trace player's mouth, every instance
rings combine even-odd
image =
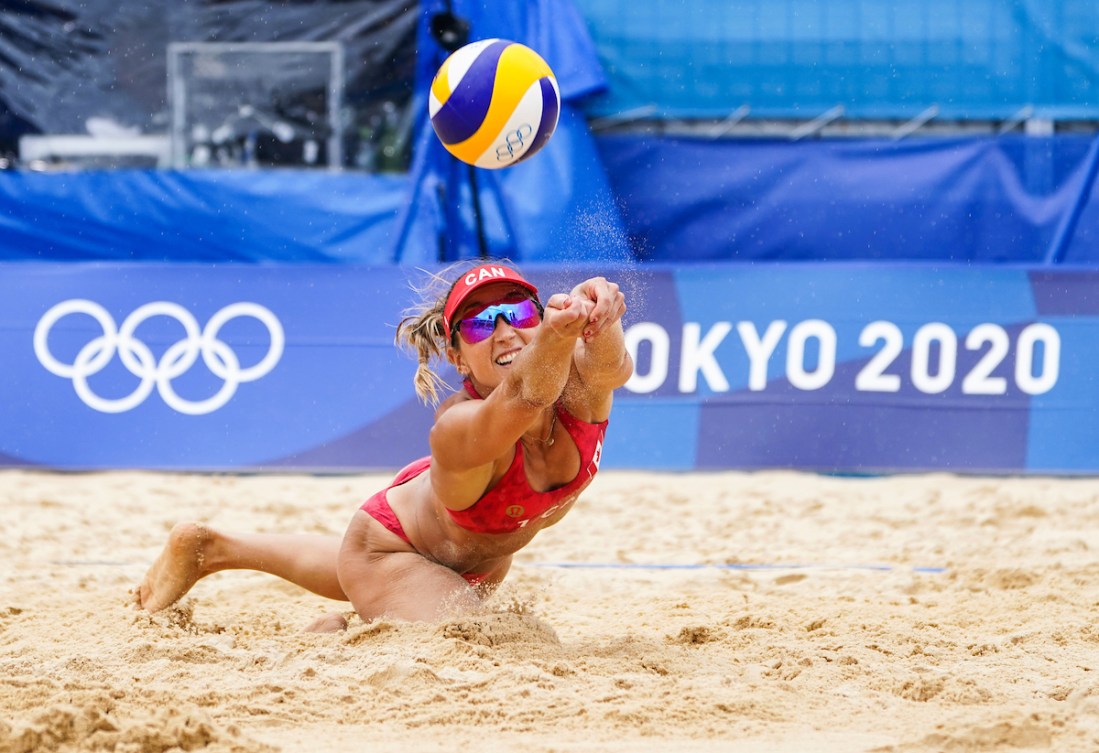
[[[521,351],[521,347],[507,352],[497,357],[495,361],[496,364],[502,366],[510,366]]]

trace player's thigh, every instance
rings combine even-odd
[[[341,563],[339,571],[341,585],[360,617],[366,621],[382,616],[415,621],[429,621],[472,609],[480,603],[480,599],[467,581],[452,570],[426,559],[417,553],[393,552],[377,554],[364,558],[353,558]]]
[[[354,517],[339,552],[337,573],[341,586],[360,616],[365,620],[386,616],[412,620],[433,620],[454,611],[461,611],[477,606],[479,598],[464,578],[448,568],[428,560],[413,550],[394,550],[403,543],[389,538],[389,532],[364,514]]]

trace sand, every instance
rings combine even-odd
[[[1099,751],[1099,479],[957,477],[943,474],[855,479],[784,472],[699,474],[603,472],[570,515],[520,553],[508,582],[482,613],[429,625],[353,619],[346,633],[306,634],[301,629],[323,612],[351,610],[260,573],[226,572],[202,580],[178,606],[154,615],[133,610],[130,595],[175,522],[197,518],[228,529],[341,534],[354,508],[389,476],[213,475],[119,472],[76,474],[0,470],[0,751],[584,751],[885,752],[1038,750]]]

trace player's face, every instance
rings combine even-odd
[[[487,387],[495,387],[500,382],[518,354],[533,338],[541,321],[541,310],[525,289],[510,283],[500,283],[486,286],[474,292],[457,313],[454,326],[457,337],[457,356],[466,366],[475,383]]]

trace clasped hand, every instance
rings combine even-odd
[[[554,332],[564,337],[582,337],[586,341],[590,341],[620,320],[626,310],[625,298],[618,284],[609,281],[602,277],[593,277],[579,284],[568,294],[556,294],[547,299],[544,322]]]

